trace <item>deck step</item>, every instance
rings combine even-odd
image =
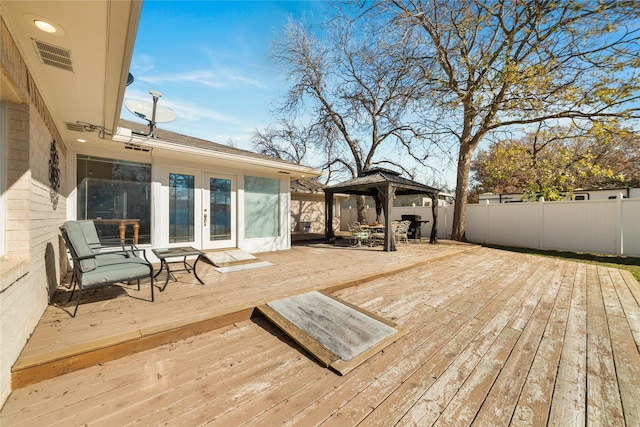
[[[12,389],[20,388],[68,373],[174,342],[250,319],[257,314],[256,308],[268,300],[258,301],[249,299],[246,306],[238,306],[226,312],[218,312],[210,316],[204,315],[186,320],[171,321],[152,327],[141,328],[94,340],[88,339],[81,343],[50,351],[20,357],[12,367],[11,378]],[[478,249],[480,246],[468,245],[456,251],[427,259],[423,259],[394,268],[369,274],[365,274],[355,279],[331,282],[310,289],[329,294],[423,265],[460,255],[465,252]],[[285,298],[292,294],[279,296]]]

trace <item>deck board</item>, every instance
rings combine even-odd
[[[414,253],[414,268],[393,257],[370,278],[357,285],[358,266],[380,262],[379,254],[360,250],[330,254],[330,248],[309,246],[294,249],[295,258],[287,267],[287,254],[273,254],[278,270],[258,269],[224,275],[203,268],[204,288],[181,276],[159,297],[165,313],[159,319],[151,304],[125,297],[82,304],[78,313],[85,328],[67,321],[56,306],[44,316],[38,340],[29,357],[38,357],[35,348],[51,352],[65,338],[64,331],[88,335],[97,330],[96,340],[111,339],[102,329],[114,313],[131,316],[129,320],[114,323],[130,332],[163,328],[171,316],[174,324],[189,322],[182,312],[191,307],[193,319],[203,319],[211,309],[221,315],[240,309],[251,294],[256,305],[274,294],[283,297],[311,289],[334,288],[334,296],[398,323],[407,333],[342,378],[323,367],[293,341],[260,317],[232,322],[188,338],[33,384],[14,391],[0,412],[0,425],[261,425],[381,426],[386,425],[599,425],[640,425],[640,405],[636,395],[640,387],[638,324],[640,285],[624,271],[485,248],[447,253],[439,260],[434,250],[428,263]],[[350,257],[343,269],[338,259]],[[333,268],[329,281],[325,268]],[[419,246],[405,248],[405,255]],[[304,273],[305,285],[298,283]]]
[[[586,265],[579,265],[574,278],[574,283],[562,350],[561,358],[557,374],[553,398],[549,416],[549,425],[585,425],[586,421],[586,343],[587,339],[586,318],[586,294],[585,290],[586,280]]]
[[[613,285],[607,271],[598,269],[594,266],[589,266],[587,270],[587,319],[588,325],[587,348],[587,402],[601,402],[597,405],[588,405],[588,419],[596,425],[620,425],[625,421],[619,394],[606,312],[603,301],[603,294],[600,287],[600,282],[609,286]]]
[[[573,287],[576,263],[564,265],[563,274],[558,292],[534,360],[529,371],[512,418],[512,424],[517,426],[546,425],[550,409],[555,382],[556,373],[559,365]]]

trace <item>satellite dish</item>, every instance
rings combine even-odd
[[[156,105],[155,106],[155,118],[154,115],[154,103],[136,100],[127,100],[125,103],[125,107],[131,112],[140,118],[141,118],[150,122],[159,123],[166,123],[174,121],[177,117],[176,113],[172,110],[168,108]]]

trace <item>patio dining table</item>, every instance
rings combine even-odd
[[[374,225],[370,225],[364,224],[360,226],[364,229],[372,230],[370,231],[372,232],[384,232],[385,228],[385,226],[381,224]]]
[[[375,224],[369,225],[365,224],[361,226],[362,228],[369,231],[369,245],[372,246],[379,243],[384,241],[385,226],[381,224]]]

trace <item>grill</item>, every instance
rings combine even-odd
[[[421,215],[402,215],[402,221],[407,220],[412,221],[407,234],[408,238],[417,239],[421,238]]]

